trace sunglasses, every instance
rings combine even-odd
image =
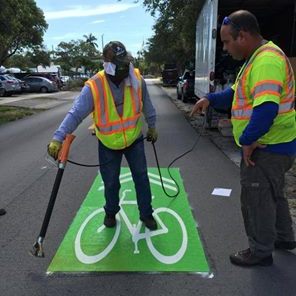
[[[227,15],[223,20],[222,23],[222,25],[231,25],[238,31],[242,30],[241,29],[241,27],[237,24],[232,21]]]

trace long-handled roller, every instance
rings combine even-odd
[[[63,143],[61,151],[59,155],[58,162],[58,169],[54,184],[48,204],[47,208],[41,229],[41,230],[36,242],[34,243],[33,248],[30,252],[33,256],[40,257],[44,257],[43,243],[47,230],[51,216],[55,202],[59,188],[64,171],[66,165],[71,144],[75,137],[75,136],[71,134],[66,136],[66,138]]]

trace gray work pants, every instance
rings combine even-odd
[[[255,162],[255,166],[246,167],[242,159],[241,164],[241,208],[244,221],[245,229],[249,242],[249,247],[254,254],[260,257],[270,256],[274,248],[274,244],[275,240],[286,241],[294,241],[294,235],[292,225],[292,220],[290,215],[288,203],[284,193],[285,177],[285,173],[292,167],[295,157],[284,155],[271,153],[256,149],[253,153],[251,159]]]

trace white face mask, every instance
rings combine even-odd
[[[116,65],[110,62],[104,62],[103,65],[105,73],[111,75],[111,76],[115,76],[115,73]]]

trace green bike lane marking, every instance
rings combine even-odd
[[[120,191],[121,205],[121,211],[116,215],[117,223],[115,228],[107,228],[103,225],[104,213],[103,209],[104,203],[104,186],[100,175],[97,176],[87,195],[47,270],[47,273],[64,272],[181,272],[200,273],[206,275],[210,274],[209,267],[190,207],[178,168],[174,168],[169,171],[180,186],[180,194],[175,198],[169,198],[163,193],[158,173],[157,168],[149,168],[148,172],[153,198],[152,204],[154,209],[154,216],[158,224],[158,230],[150,231],[143,226],[139,219],[135,190],[129,168],[122,168],[120,177],[121,187]],[[171,195],[177,192],[176,186],[169,176],[167,169],[162,168],[161,171],[166,191]]]

